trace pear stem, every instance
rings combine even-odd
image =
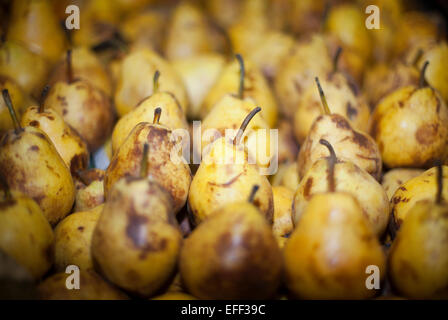
[[[418,62],[422,56],[424,52],[421,48],[419,48],[413,60],[411,65],[414,66],[416,66]]]
[[[38,113],[40,113],[44,112],[44,102],[47,95],[49,91],[50,87],[49,85],[46,85],[42,91],[40,99],[39,110],[38,108]]]
[[[8,89],[3,89],[2,92],[3,98],[6,105],[8,109],[12,120],[14,125],[15,131],[17,133],[22,130],[22,128],[17,118],[16,113],[13,107],[9,93]]]
[[[333,59],[333,72],[337,72],[338,70],[338,62],[339,62],[342,51],[342,47],[338,47]]]
[[[324,114],[329,115],[331,114],[331,112],[328,105],[325,95],[322,88],[318,77],[315,77],[315,80],[318,88],[319,94],[323,108]]]
[[[256,194],[259,189],[259,185],[254,185],[252,188],[250,195],[249,194],[248,202],[253,203],[254,199]]]
[[[426,70],[429,64],[429,61],[425,61],[425,62],[420,73],[419,84],[419,88],[423,88],[426,84],[425,77]]]
[[[256,107],[249,113],[243,121],[233,141],[234,146],[235,145],[239,144],[244,132],[246,129],[249,123],[256,114],[261,111],[261,108],[260,107]]]
[[[72,83],[73,81],[73,76],[72,59],[72,50],[68,50],[66,55],[67,73],[67,77],[68,83]]]
[[[159,70],[156,70],[154,74],[153,81],[153,93],[154,93],[158,92],[159,88],[159,80],[160,74]]]
[[[244,88],[245,72],[245,68],[244,61],[241,55],[240,54],[236,54],[236,59],[238,60],[240,67],[240,79],[238,97],[241,99],[245,98],[244,97]]]
[[[143,148],[143,152],[140,170],[140,176],[141,178],[145,178],[147,176],[148,172],[148,161],[149,147],[148,143],[145,143]]]
[[[328,187],[329,192],[335,192],[335,183],[334,168],[337,161],[337,158],[334,149],[330,143],[326,140],[325,139],[321,139],[320,138],[319,143],[327,147],[331,156],[328,159],[329,170],[328,181],[329,186]]]
[[[436,202],[437,204],[441,204],[442,200],[443,184],[443,169],[442,162],[438,160],[436,165],[437,167],[437,191]]]
[[[159,124],[160,116],[161,118],[161,113],[162,111],[160,107],[157,107],[154,112],[153,124]]]

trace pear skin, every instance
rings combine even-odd
[[[280,186],[272,187],[273,193],[274,206],[273,227],[272,225],[273,232],[278,242],[280,247],[283,247],[288,237],[294,228],[291,211],[294,195],[294,191],[286,187]]]
[[[384,174],[382,178],[382,185],[387,194],[389,199],[391,199],[396,191],[400,186],[408,181],[413,178],[418,176],[425,171],[420,169],[416,169],[396,168],[398,169],[393,169]]]
[[[77,171],[74,176],[75,180],[76,192],[74,212],[86,211],[94,208],[100,205],[104,202],[104,183],[105,171],[98,169],[90,169],[83,171]]]

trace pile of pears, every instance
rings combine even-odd
[[[1,6],[0,32],[0,298],[14,299],[81,300],[144,299],[167,300],[219,299],[448,299],[448,42],[440,13],[419,11],[413,1],[363,0],[332,1],[256,0],[235,1],[219,0],[86,0],[82,1],[16,0]],[[365,27],[365,7],[374,4],[381,9],[381,29],[372,31]],[[81,29],[66,29],[66,7],[71,4],[79,5]],[[82,284],[79,290],[67,290],[66,279],[76,268]]]

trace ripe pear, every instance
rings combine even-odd
[[[5,41],[0,48],[0,74],[9,77],[18,83],[26,93],[38,98],[42,90],[49,71],[49,65],[45,59],[39,55],[29,50],[20,44],[9,41]]]
[[[19,192],[10,191],[6,185],[6,190],[0,198],[0,250],[12,257],[18,263],[27,269],[34,279],[38,279],[44,275],[51,267],[53,260],[53,232],[41,209],[35,201]]]
[[[44,102],[44,109],[51,108],[57,112],[86,142],[90,152],[94,152],[104,143],[111,133],[114,119],[113,110],[109,99],[105,93],[88,82],[84,80],[77,80],[73,78],[71,51],[67,52],[67,81],[56,82],[51,88]]]
[[[213,19],[220,27],[225,28],[229,27],[237,22],[239,15],[240,17],[241,8],[243,4],[240,0],[207,0],[204,4],[208,13]]]
[[[369,135],[353,128],[348,119],[339,114],[331,113],[322,89],[317,78],[316,79],[319,94],[321,96],[323,108],[325,113],[317,118],[312,125],[304,143],[300,149],[298,157],[298,167],[300,180],[301,180],[314,163],[319,159],[327,155],[328,151],[326,147],[320,143],[320,139],[325,139],[330,142],[341,160],[352,162],[356,165],[370,174],[377,180],[381,178],[382,166],[381,155],[375,142]]]
[[[280,283],[282,267],[281,254],[270,227],[263,215],[255,205],[247,201],[230,202],[218,209],[198,227],[193,232],[185,241],[181,251],[180,260],[180,270],[183,281],[187,289],[195,296],[202,299],[267,299],[273,297]]]
[[[94,266],[91,257],[91,241],[94,229],[103,209],[104,205],[102,204],[90,210],[77,212],[77,211],[63,219],[56,227],[54,231],[55,238],[54,243],[55,267],[57,271],[64,272],[69,265],[76,265],[81,270],[93,270]]]
[[[418,176],[409,180],[403,184],[396,190],[391,199],[391,211],[393,220],[392,223],[392,234],[396,230],[400,228],[401,224],[405,221],[409,211],[415,206],[417,202],[430,199],[434,199],[438,191],[437,176],[437,167],[430,168]],[[443,184],[448,186],[448,166],[443,166]],[[443,188],[443,199],[448,199],[448,188]]]
[[[381,185],[368,173],[354,163],[337,158],[335,151],[328,141],[321,139],[320,143],[326,146],[330,154],[330,158],[335,162],[334,173],[335,190],[352,194],[358,201],[362,209],[363,214],[366,216],[374,233],[379,237],[383,234],[387,226],[389,218],[389,201],[385,192]],[[326,157],[316,161],[304,175],[295,194],[294,199],[292,212],[294,224],[297,226],[300,222],[301,217],[312,198],[314,194],[325,191],[326,186],[329,179],[329,164]]]
[[[128,291],[143,297],[151,296],[167,283],[174,274],[182,239],[174,214],[171,196],[165,189],[155,182],[146,178],[147,173],[142,170],[141,178],[129,176],[121,179],[114,185],[106,202],[93,234],[91,250],[95,265],[98,271],[116,285]],[[149,161],[143,152],[143,163]]]
[[[150,122],[154,117],[154,113],[157,108],[161,109],[159,123],[167,127],[172,130],[177,129],[183,129],[188,130],[188,126],[185,115],[178,101],[174,95],[169,92],[158,91],[158,83],[160,74],[157,70],[154,75],[154,87],[153,94],[143,100],[133,109],[128,113],[121,117],[115,126],[112,135],[112,147],[114,152],[120,147],[134,127],[139,123],[144,122]]]
[[[72,174],[78,170],[83,170],[87,168],[89,159],[89,154],[86,143],[81,138],[70,126],[65,123],[63,118],[51,108],[45,109],[43,103],[39,106],[31,106],[23,113],[21,120],[21,127],[31,126],[43,130],[53,144],[68,168],[69,168]]]
[[[241,56],[237,54],[237,59],[224,67],[218,79],[205,98],[202,105],[201,112],[203,119],[209,113],[223,96],[227,94],[237,94],[240,99],[248,98],[252,99],[256,104],[262,106],[262,116],[268,125],[271,127],[275,126],[277,119],[277,104],[265,78],[259,69],[250,61],[243,61]]]
[[[188,108],[188,100],[186,91],[183,83],[180,77],[169,63],[155,52],[147,48],[139,48],[125,56],[119,67],[118,76],[114,98],[116,110],[120,117],[131,111],[139,102],[153,93],[153,81],[152,77],[157,69],[162,76],[159,82],[159,91],[171,92],[178,100],[185,113]]]
[[[7,34],[7,40],[18,42],[25,46],[31,51],[42,56],[51,63],[55,63],[62,55],[65,50],[67,45],[64,32],[60,26],[54,12],[50,1],[46,0],[19,0],[13,2],[9,26]]]
[[[208,53],[186,58],[177,59],[172,61],[172,66],[180,76],[182,79],[187,92],[190,104],[186,115],[191,119],[200,119],[200,109],[204,99],[217,80],[224,66],[226,61],[222,54]]]
[[[148,171],[149,175],[170,193],[174,202],[174,212],[177,213],[185,204],[191,180],[191,174],[189,166],[187,165],[177,149],[180,145],[177,137],[173,135],[172,130],[158,123],[161,109],[157,109],[156,115],[154,118],[154,123],[143,122],[136,125],[122,144],[115,152],[110,164],[106,171],[104,186],[105,198],[108,199],[111,188],[120,178],[131,175],[134,175],[140,170],[141,156],[144,144],[148,142],[150,149],[150,154],[148,160]]]
[[[396,191],[400,186],[408,181],[413,178],[418,176],[424,172],[424,170],[418,169],[396,168],[398,169],[393,169],[384,174],[382,180],[382,185],[389,199],[391,199]]]
[[[79,289],[68,290],[66,286],[68,274],[64,272],[56,273],[49,277],[39,284],[38,289],[39,298],[43,300],[125,300],[129,298],[122,292],[103,279],[92,270],[87,271],[81,270],[79,272],[79,281],[80,285]]]
[[[368,289],[366,285],[366,268],[371,265],[378,266],[381,279],[385,278],[386,260],[380,244],[373,231],[358,201],[349,193],[331,190],[329,192],[317,194],[312,197],[299,222],[285,245],[284,252],[286,279],[286,284],[293,296],[297,298],[308,299],[363,299],[370,298],[376,294],[375,290]]]
[[[181,58],[191,57],[200,54],[211,52],[212,49],[208,37],[208,29],[206,17],[200,9],[191,3],[187,2],[182,2],[176,6],[171,16],[168,26],[167,34],[165,39],[164,50],[164,55],[170,60]]]
[[[92,85],[101,90],[108,96],[112,96],[112,87],[111,80],[105,68],[102,63],[92,50],[86,47],[75,47],[72,51],[72,78],[82,80],[89,82]],[[58,82],[63,81],[67,81],[67,59],[62,59],[55,68],[52,73],[49,80],[49,85],[53,85]]]
[[[35,200],[41,208],[45,216],[51,224],[55,224],[69,213],[73,205],[75,194],[74,184],[69,169],[46,134],[41,130],[32,126],[21,127],[18,121],[9,97],[8,90],[3,90],[3,97],[9,109],[15,125],[15,129],[8,131],[3,137],[0,143],[0,174],[4,176],[8,184],[12,191],[20,191]]]
[[[440,93],[431,87],[425,86],[425,70],[428,64],[426,63],[421,72],[419,86],[405,86],[393,92],[384,98],[377,106],[372,114],[371,125],[371,133],[378,145],[384,164],[390,168],[403,167],[426,168],[432,164],[435,158],[444,161],[448,158],[448,148],[446,148],[448,141],[448,108]]]
[[[294,34],[303,35],[312,34],[321,31],[322,27],[322,18],[324,17],[326,9],[326,2],[322,0],[302,0],[300,1],[286,1],[289,5],[287,9],[286,17],[288,20],[289,25],[292,30]]]
[[[219,138],[209,145],[200,165],[192,181],[188,197],[188,202],[192,215],[192,220],[196,225],[200,223],[208,216],[223,205],[245,199],[251,191],[249,186],[258,185],[260,188],[256,196],[255,205],[265,217],[267,221],[272,222],[273,210],[273,203],[272,188],[266,177],[260,174],[260,169],[254,162],[248,161],[249,156],[243,143],[241,143],[241,137],[244,130],[240,130],[233,140],[226,137]],[[247,120],[254,116],[259,110],[259,108],[253,110],[246,119]]]
[[[360,92],[355,83],[347,76],[342,72],[337,70],[337,61],[342,49],[335,56],[335,65],[334,70],[325,77],[322,82],[322,86],[325,90],[326,98],[331,108],[331,112],[341,115],[348,119],[351,126],[357,130],[367,132],[369,128],[368,126],[370,114],[370,110],[365,98]],[[297,141],[302,144],[308,135],[313,124],[317,117],[322,114],[321,99],[314,83],[310,83],[310,85],[305,89],[302,97],[294,113],[294,130]]]
[[[289,162],[280,164],[276,174],[271,178],[271,182],[272,186],[283,186],[288,188],[293,191],[297,190],[300,180],[298,175],[298,171],[297,162]]]
[[[290,234],[293,230],[294,226],[292,221],[292,217],[291,212],[294,195],[294,191],[286,187],[282,186],[275,186],[271,189],[273,190],[274,210],[273,223],[272,230],[273,228],[273,233],[277,240],[280,247],[282,248],[286,242]]]
[[[83,171],[77,171],[74,175],[75,179],[76,193],[75,201],[74,212],[86,211],[94,208],[98,206],[104,202],[104,181],[105,171],[98,169],[91,169]]]

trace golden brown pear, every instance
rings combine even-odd
[[[8,188],[0,197],[0,250],[4,252],[10,256],[30,273],[34,279],[38,279],[44,275],[50,268],[53,262],[53,255],[52,248],[54,235],[50,225],[38,205],[35,201],[19,192],[10,192]]]
[[[74,212],[86,211],[94,208],[98,206],[104,202],[104,181],[105,171],[98,169],[90,169],[83,171],[77,171],[74,175],[75,180],[76,192]]]
[[[129,176],[121,179],[114,185],[106,202],[93,234],[91,250],[95,265],[98,271],[114,284],[128,291],[143,297],[149,297],[154,294],[174,276],[182,239],[173,210],[172,199],[169,193],[155,182],[146,178],[146,172],[142,168],[141,178]],[[143,154],[142,164],[147,162],[147,155]]]
[[[94,267],[91,256],[91,241],[94,229],[103,209],[104,205],[100,205],[90,210],[78,212],[76,211],[62,220],[56,227],[54,231],[55,237],[54,245],[55,263],[55,267],[57,271],[64,272],[69,265],[75,265],[81,270],[93,270]]]
[[[378,104],[373,113],[371,121],[371,133],[378,145],[384,164],[390,168],[403,167],[426,168],[432,164],[435,159],[448,160],[448,107],[438,91],[425,85],[424,78],[425,70],[428,65],[426,62],[421,73],[419,86],[408,86],[398,89],[387,96]]]
[[[3,90],[3,97],[11,113],[11,116],[14,120],[15,128],[7,132],[3,137],[0,143],[0,173],[5,179],[12,191],[20,191],[36,201],[41,208],[45,216],[51,224],[55,224],[69,213],[73,205],[75,194],[74,184],[69,169],[48,137],[42,130],[31,126],[21,127],[17,119],[7,90]]]
[[[105,197],[108,199],[111,188],[120,178],[135,174],[140,170],[141,164],[141,156],[144,144],[148,142],[150,153],[148,159],[148,174],[171,194],[174,202],[174,207],[175,214],[182,208],[186,201],[191,180],[191,174],[190,169],[178,148],[181,144],[179,141],[181,137],[175,137],[170,129],[162,125],[158,124],[158,119],[156,115],[153,123],[144,122],[137,124],[120,147],[116,151],[107,170],[104,185]],[[160,115],[160,109],[155,113]]]
[[[294,191],[286,187],[282,186],[275,186],[272,188],[273,192],[274,208],[273,225],[272,227],[274,235],[276,238],[280,247],[282,248],[286,242],[290,234],[294,228],[291,212],[294,195]]]
[[[256,206],[246,200],[245,202],[235,202],[227,204],[218,209],[198,227],[193,232],[185,241],[181,251],[180,262],[180,270],[182,278],[189,292],[200,299],[267,299],[273,297],[280,283],[282,267],[281,254],[270,227],[263,215]]]
[[[159,81],[159,91],[171,92],[178,100],[184,112],[188,109],[188,100],[185,88],[181,78],[169,63],[155,52],[147,48],[140,48],[128,54],[121,62],[119,66],[117,83],[114,97],[115,105],[118,115],[122,116],[135,108],[139,102],[153,93],[153,75],[157,69],[162,76]]]
[[[362,209],[363,213],[367,218],[374,233],[379,237],[383,234],[387,226],[389,219],[389,201],[385,192],[381,185],[368,173],[354,163],[337,158],[334,149],[328,141],[321,139],[319,143],[324,144],[330,154],[330,158],[335,162],[334,173],[335,190],[352,194],[358,201]],[[329,166],[327,158],[321,158],[313,164],[303,177],[295,194],[294,199],[292,212],[293,220],[296,226],[300,223],[301,217],[312,199],[312,195],[325,191],[329,180]]]
[[[288,12],[286,13],[286,17],[292,30],[296,34],[301,35],[305,35],[310,34],[321,31],[323,22],[322,19],[324,18],[326,7],[326,2],[323,0],[303,0],[299,1],[287,1],[288,5]]]
[[[55,63],[62,55],[66,48],[66,40],[64,32],[60,26],[54,12],[51,4],[49,0],[18,0],[13,2],[9,26],[7,34],[7,40],[14,41],[26,46],[29,50],[42,56],[50,62]]]
[[[209,14],[218,25],[223,28],[227,28],[235,23],[240,15],[241,9],[243,3],[239,0],[208,0],[205,4],[207,10]]]
[[[397,168],[389,171],[383,175],[382,180],[382,185],[389,199],[391,199],[396,191],[400,186],[408,181],[413,178],[418,176],[424,172],[424,170],[418,169]]]

